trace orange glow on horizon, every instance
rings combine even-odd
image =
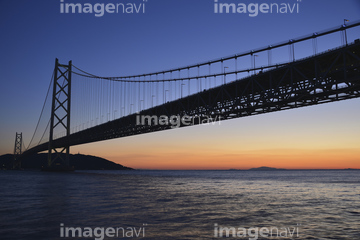
[[[112,161],[138,169],[180,170],[194,170],[192,169],[207,170],[248,169],[265,166],[269,167],[291,169],[336,169],[355,168],[360,169],[360,163],[359,158],[360,154],[360,150],[356,149],[340,149],[338,150],[321,150],[317,151],[295,150],[262,151],[237,155],[233,154],[226,155],[198,155],[188,156],[184,158],[180,155],[167,154],[156,157],[144,158],[135,155],[129,160],[119,157],[114,157]]]
[[[360,148],[338,149],[265,149],[245,151],[237,151],[226,153],[220,149],[209,149],[205,151],[201,149],[196,150],[192,149],[187,149],[181,150],[174,148],[166,148],[166,150],[158,148],[144,148],[140,151],[126,147],[124,152],[115,154],[110,152],[101,154],[91,153],[93,155],[100,156],[120,164],[137,169],[172,170],[216,170],[239,169],[243,170],[265,166],[269,167],[291,169],[342,169],[351,168],[360,169]],[[89,149],[83,153],[89,154]]]

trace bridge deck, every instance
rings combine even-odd
[[[150,116],[172,115],[209,117],[215,120],[223,120],[307,106],[360,97],[360,41],[356,43],[307,58],[295,61],[283,66],[259,73],[227,84],[142,111],[138,114]],[[57,147],[71,146],[110,139],[171,129],[171,125],[136,125],[136,113],[128,116],[72,134],[69,138],[64,137],[54,140],[53,144]],[[48,149],[48,143],[44,143],[25,152],[25,154],[44,151]]]

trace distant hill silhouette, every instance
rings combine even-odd
[[[249,171],[272,171],[281,170],[285,170],[287,169],[278,168],[266,167],[262,166],[264,167],[254,168],[249,169]]]
[[[77,154],[70,154],[70,166],[74,166],[75,170],[133,170],[133,169],[113,162],[99,157],[87,155]],[[35,154],[22,159],[22,168],[27,169],[41,169],[42,167],[47,165],[47,161],[48,153],[41,153],[39,154]],[[11,154],[6,154],[1,156],[0,157],[0,168],[11,169],[12,165],[13,155]]]

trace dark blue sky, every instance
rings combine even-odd
[[[106,14],[102,17],[96,17],[92,14],[60,14],[60,0],[0,0],[0,30],[1,34],[0,55],[0,154],[12,151],[15,132],[23,131],[25,143],[29,142],[42,106],[54,66],[55,57],[64,63],[72,59],[74,65],[95,74],[105,76],[116,76],[145,73],[183,66],[213,59],[264,46],[343,24],[344,17],[354,22],[360,19],[360,0],[303,0],[299,2],[292,0],[255,1],[241,0],[218,1],[232,3],[299,3],[300,11],[292,14],[260,13],[255,17],[251,17],[247,14],[214,14],[214,0],[147,0],[144,14]],[[127,1],[113,0],[109,1],[91,0],[65,0],[65,3],[120,3],[145,3],[138,0]],[[349,32],[349,39],[353,40],[360,36],[359,30]],[[327,48],[328,42],[324,42],[323,51]],[[340,44],[340,35],[336,35],[337,40]]]

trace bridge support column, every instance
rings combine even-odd
[[[14,152],[13,165],[13,169],[19,169],[21,168],[21,164],[20,157],[22,153],[22,133],[16,133],[15,141]]]
[[[58,59],[57,58],[55,63],[52,104],[51,110],[50,131],[48,153],[48,165],[46,170],[71,170],[69,163],[69,151],[70,147],[67,142],[67,140],[70,134],[70,123],[71,101],[71,68],[73,62],[69,61],[68,65],[59,64]],[[62,129],[66,132],[65,142],[58,143],[54,138],[54,130],[58,131]]]

